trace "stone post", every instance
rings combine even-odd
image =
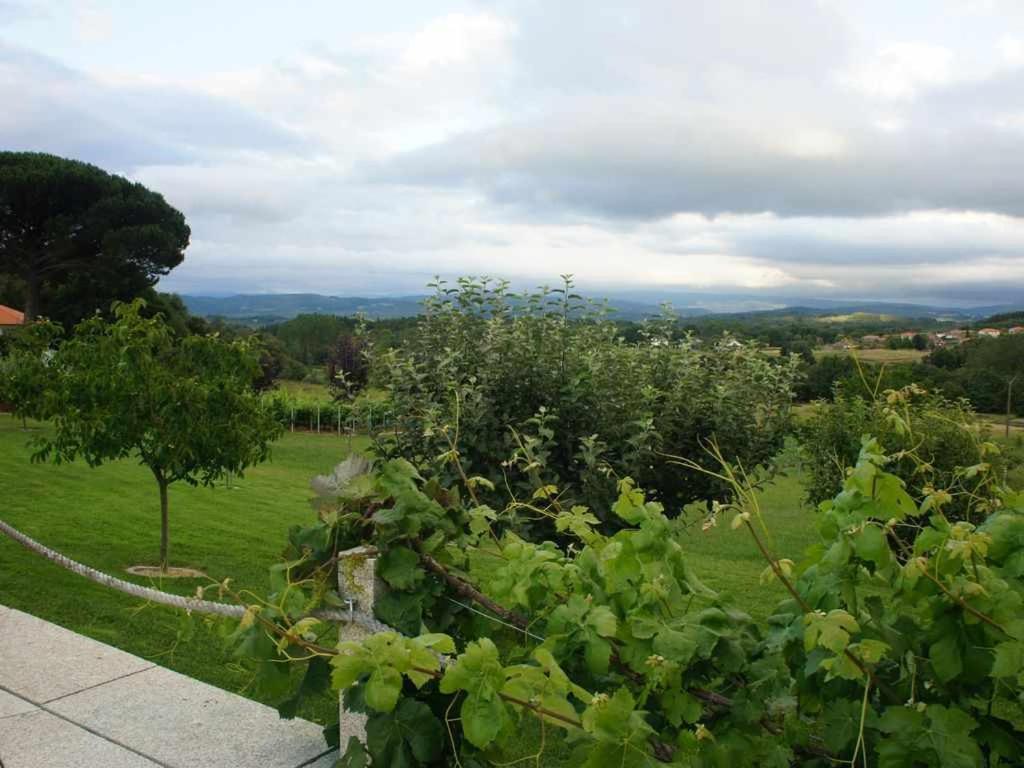
[[[381,584],[376,574],[377,551],[374,547],[360,546],[338,553],[339,596],[348,603],[349,609],[372,617],[375,600],[381,592]],[[366,715],[345,710],[342,695],[339,699],[339,719],[340,751],[344,754],[350,737],[355,736],[365,743],[366,735]],[[373,632],[356,623],[341,623],[339,633],[339,642],[363,639]]]

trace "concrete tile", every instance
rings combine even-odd
[[[145,754],[159,762],[173,767],[214,766],[221,768],[246,768],[257,765],[263,768],[294,768],[317,757],[325,748],[320,726],[303,720],[281,720],[274,709],[159,667],[151,669],[59,700],[48,705],[50,709],[96,732]]]
[[[0,689],[0,718],[3,718],[32,711],[37,709],[34,705],[25,701]]]
[[[0,685],[34,702],[41,703],[154,666],[150,662],[19,611],[11,609],[2,619],[3,630],[0,634]]]
[[[6,768],[81,768],[85,766],[102,766],[106,768],[159,768],[158,764],[42,710],[37,710],[31,713],[0,719],[0,758]]]

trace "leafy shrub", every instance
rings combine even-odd
[[[802,450],[808,499],[815,504],[830,498],[841,488],[848,470],[856,463],[864,434],[874,435],[897,455],[889,470],[902,479],[914,500],[921,501],[935,488],[949,488],[953,496],[945,512],[951,520],[967,520],[977,523],[989,513],[996,494],[998,473],[979,471],[1001,463],[996,446],[985,440],[985,434],[969,404],[963,400],[951,400],[913,384],[872,399],[848,396],[840,392],[832,403],[819,403],[813,414],[798,427]]]
[[[372,381],[389,392],[394,415],[394,431],[382,436],[376,450],[381,457],[403,457],[421,466],[456,451],[468,475],[481,476],[488,486],[509,487],[525,498],[553,484],[569,496],[603,512],[615,498],[615,477],[632,476],[675,512],[691,501],[722,497],[726,488],[714,477],[666,468],[665,454],[702,457],[702,442],[716,437],[727,457],[750,467],[769,462],[780,448],[788,427],[796,358],[770,359],[755,347],[728,340],[708,348],[689,338],[674,340],[675,320],[671,317],[647,325],[640,343],[623,342],[605,310],[574,295],[568,278],[561,288],[520,295],[511,294],[504,283],[462,279],[454,289],[438,282],[411,341],[377,357]]]

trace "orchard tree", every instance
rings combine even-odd
[[[92,466],[134,454],[150,470],[159,488],[161,519],[160,568],[166,571],[169,557],[168,486],[177,481],[208,486],[227,473],[241,474],[245,468],[268,458],[270,443],[281,429],[252,386],[259,374],[259,351],[251,338],[228,342],[215,335],[177,337],[161,316],[143,317],[144,302],[115,305],[112,323],[96,317],[80,323],[50,361],[51,379],[44,396],[43,414],[53,420],[54,436],[41,439],[37,458],[68,462],[80,456]]]
[[[0,152],[0,277],[16,284],[23,296],[27,322],[42,314],[70,325],[117,300],[133,299],[181,262],[191,234],[183,216],[156,192],[88,164],[41,153]]]

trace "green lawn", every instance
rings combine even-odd
[[[31,464],[27,442],[40,428],[25,433],[12,417],[0,413],[0,517],[37,540],[99,570],[143,584],[151,581],[127,576],[123,569],[134,564],[157,562],[159,535],[159,505],[156,485],[148,471],[132,461],[122,461],[94,469],[80,462],[60,466]],[[308,483],[310,476],[328,470],[348,452],[349,439],[330,434],[287,434],[274,446],[271,460],[233,481],[232,487],[192,488],[183,483],[172,485],[170,493],[171,564],[199,568],[215,579],[233,578],[236,585],[266,591],[266,568],[279,558],[289,526],[310,520]],[[191,639],[177,643],[181,616],[173,609],[140,605],[140,601],[87,581],[48,562],[0,534],[0,602],[41,617],[222,688],[250,695],[251,675],[225,652],[223,639],[202,624]],[[191,595],[199,582],[195,580],[169,580],[155,585],[167,591]],[[355,437],[355,448],[365,447],[367,438]]]
[[[689,562],[704,583],[724,596],[730,597],[756,618],[766,618],[785,594],[784,588],[774,579],[763,585],[759,577],[767,564],[760,554],[749,532],[745,529],[735,530],[730,529],[731,513],[721,516],[716,526],[702,531],[702,507],[690,507],[687,517],[680,521],[679,541],[690,555]],[[780,458],[783,473],[767,484],[759,496],[765,522],[770,534],[770,545],[777,557],[790,559],[799,563],[805,550],[818,540],[814,511],[804,503],[796,444],[790,444]]]
[[[147,470],[129,460],[93,469],[82,463],[57,466],[31,463],[27,441],[46,427],[38,425],[26,433],[15,419],[0,414],[0,517],[39,541],[100,570],[127,578],[123,570],[132,564],[156,562],[159,536],[157,490]],[[170,490],[172,564],[202,569],[214,579],[233,578],[237,586],[264,590],[266,568],[278,559],[289,526],[309,519],[308,480],[314,474],[328,470],[348,451],[349,440],[329,434],[288,433],[275,445],[271,459],[228,487],[194,488],[179,483]],[[181,617],[176,611],[140,602],[75,576],[0,536],[0,603],[21,609],[217,686],[260,699],[251,686],[251,672],[225,652],[223,640],[212,627],[201,624],[191,637],[179,640]],[[728,515],[709,531],[702,531],[698,514],[679,522],[679,539],[691,554],[695,569],[708,586],[733,596],[755,616],[764,618],[782,595],[780,586],[758,582],[764,566],[747,532],[730,530]],[[792,445],[782,459],[790,471],[767,486],[761,496],[778,554],[795,559],[815,538],[812,514],[803,506]],[[322,722],[333,716],[334,701],[326,699],[305,706],[302,715]],[[545,765],[568,764],[568,749],[550,734]],[[169,580],[155,587],[190,595],[198,582]],[[524,755],[537,744],[536,726],[527,722],[521,735]],[[355,449],[366,448],[366,438],[356,438]]]

